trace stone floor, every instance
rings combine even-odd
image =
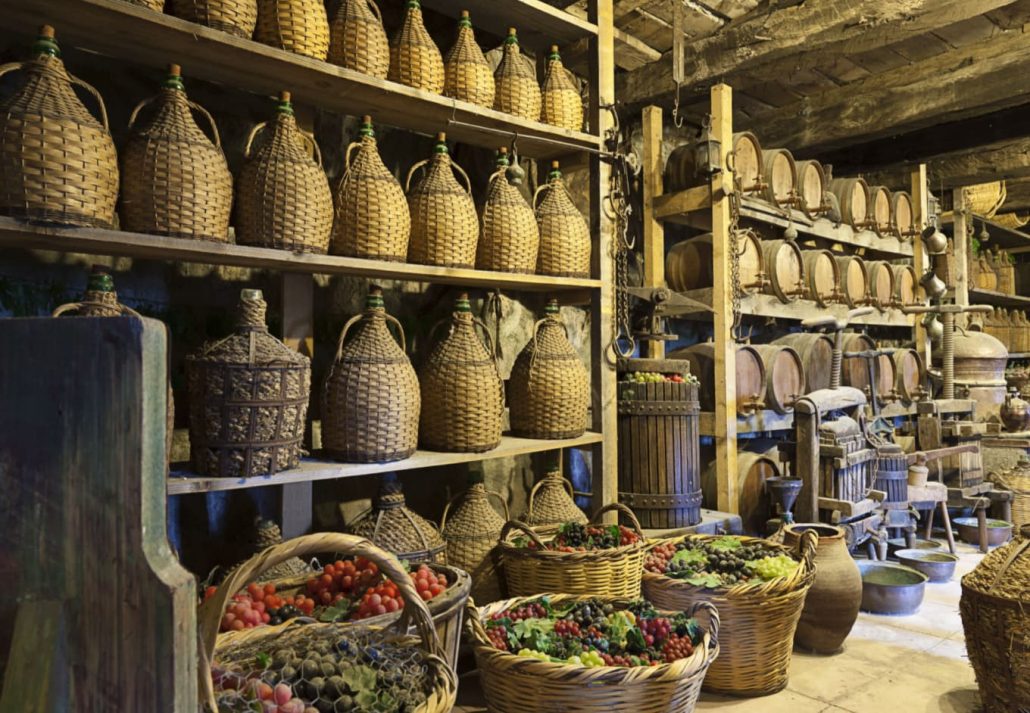
[[[953,581],[941,584],[927,584],[924,602],[917,613],[909,616],[891,617],[861,613],[842,653],[829,657],[794,653],[787,689],[775,695],[754,699],[735,699],[703,694],[696,710],[745,711],[759,713],[881,713],[899,710],[909,713],[973,713],[980,708],[973,671],[967,659],[958,607],[960,595],[960,577],[975,567],[982,557],[973,547],[959,543],[957,547],[960,558]],[[481,713],[487,710],[478,689],[476,673],[461,676],[457,713]]]

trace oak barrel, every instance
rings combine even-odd
[[[774,477],[781,477],[782,473],[775,450],[768,453],[758,453],[741,449],[737,454],[738,472],[738,496],[739,512],[744,533],[764,535],[766,522],[772,515],[772,502],[765,488],[765,481]],[[716,465],[714,459],[702,473],[701,482],[704,503],[707,508],[718,509]]]
[[[830,388],[833,345],[833,337],[823,334],[798,332],[785,335],[773,341],[772,344],[790,347],[800,356],[805,377],[805,387],[803,393],[807,394],[817,390]]]
[[[781,207],[788,207],[794,204],[797,193],[798,176],[795,162],[791,153],[785,148],[762,150],[763,181],[765,186],[760,195],[768,202]]]
[[[839,255],[834,257],[839,269],[839,282],[840,292],[845,302],[849,308],[855,308],[865,304],[868,286],[868,276],[865,262],[859,257],[852,255]]]
[[[891,196],[892,233],[903,241],[907,241],[919,233],[914,224],[914,212],[910,194],[904,191],[895,191]]]
[[[869,191],[869,215],[868,219],[874,231],[881,237],[889,235],[892,229],[892,200],[891,192],[884,186],[870,186]]]
[[[856,357],[842,359],[841,380],[842,385],[854,387],[869,395],[869,384],[868,359]],[[882,355],[876,358],[875,368],[878,399],[882,402],[886,399],[895,397],[895,382],[894,367],[889,355]],[[873,339],[864,334],[851,332],[843,334],[843,353],[867,351],[876,349],[876,345]]]
[[[895,278],[891,265],[885,261],[868,261],[866,264],[868,280],[868,292],[871,303],[882,312],[892,306],[895,290]]]
[[[790,346],[772,344],[750,345],[762,358],[765,374],[766,388],[764,394],[766,408],[771,409],[781,414],[791,412],[795,401],[805,394],[805,377],[802,359],[799,353]]]
[[[824,193],[827,189],[827,183],[825,173],[821,163],[815,160],[796,161],[798,203],[800,208],[808,217],[813,219],[824,214],[826,210],[824,198]]]
[[[752,346],[738,344],[736,352],[736,387],[737,413],[746,414],[757,408],[764,408],[765,378],[765,371],[761,356]],[[690,362],[690,372],[700,380],[699,399],[701,410],[714,411],[716,390],[714,354],[714,342],[705,342],[674,350],[666,356],[671,359],[684,359]]]
[[[925,376],[925,367],[922,358],[915,349],[904,348],[894,350],[890,357],[895,375],[895,382],[897,394],[903,403],[908,404],[918,399]]]
[[[752,132],[740,132],[733,135],[733,168],[744,193],[753,193],[759,190],[763,183],[762,149],[757,138]],[[707,177],[696,173],[694,143],[680,145],[672,151],[666,164],[664,186],[666,192],[678,191],[707,183]]]
[[[804,282],[806,290],[805,297],[824,307],[839,300],[840,294],[839,286],[840,280],[840,270],[837,262],[832,252],[824,249],[810,249],[802,251],[805,278]]]
[[[682,291],[713,287],[713,276],[712,235],[709,233],[676,243],[669,251],[666,257],[666,281],[671,290]],[[744,294],[751,294],[760,288],[764,276],[760,241],[753,234],[741,232],[738,237],[739,275]]]
[[[789,240],[761,240],[763,262],[768,278],[768,282],[764,289],[766,293],[775,295],[781,302],[788,303],[796,301],[805,291],[804,279],[805,273],[801,251],[796,242]]]
[[[831,180],[829,189],[839,200],[842,222],[846,223],[856,230],[864,230],[867,226],[867,214],[870,202],[869,188],[865,180],[860,177],[856,178],[835,178]]]
[[[903,306],[916,304],[919,300],[919,287],[913,266],[909,264],[896,264],[891,266],[894,276],[894,301],[896,305]]]

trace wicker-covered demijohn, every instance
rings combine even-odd
[[[94,88],[69,74],[63,64],[52,26],[43,26],[33,48],[34,60],[0,66],[0,76],[16,70],[23,70],[15,92],[0,102],[0,213],[31,221],[86,227],[108,228],[113,224],[118,188],[118,166],[114,144],[108,129],[107,113],[101,97]],[[73,84],[88,90],[96,99],[101,117],[100,122],[88,111],[75,93]]]
[[[494,601],[501,596],[499,577],[493,555],[496,544],[505,523],[509,518],[507,502],[500,494],[487,490],[481,469],[470,472],[468,489],[447,504],[441,518],[441,531],[446,542],[447,562],[468,572],[472,579],[472,596],[475,601],[483,603]],[[503,518],[491,502],[492,497],[499,504],[503,513]]]
[[[452,267],[471,268],[475,265],[479,230],[479,220],[471,193],[471,184],[465,171],[449,157],[445,133],[439,133],[433,157],[416,163],[409,171],[406,182],[411,223],[411,232],[407,260],[411,263]],[[419,169],[424,167],[426,171],[412,187],[412,178]],[[460,186],[454,174],[455,170],[464,179],[465,187]]]
[[[405,16],[402,25],[390,42],[390,63],[388,75],[389,80],[437,94],[443,91],[445,80],[444,63],[440,52],[424,25],[419,0],[407,0]]]
[[[308,357],[290,349],[269,333],[265,323],[266,304],[260,290],[244,289],[241,293],[237,333],[207,345],[185,360],[190,403],[189,426],[192,465],[195,471],[203,475],[233,477],[264,475],[295,467],[299,463],[308,407],[310,384],[310,362]]]
[[[248,138],[245,150],[246,161],[238,177],[236,211],[236,240],[240,244],[322,254],[327,253],[333,221],[333,203],[327,177],[321,166],[321,156],[315,140],[297,127],[288,91],[282,92],[275,117],[270,127],[267,122],[255,126]],[[255,139],[264,130],[256,149],[252,149]],[[306,152],[305,143],[311,147],[314,159]]]
[[[217,128],[211,115],[199,105],[187,99],[178,65],[172,64],[159,94],[138,104],[131,114],[129,122],[130,135],[122,152],[122,185],[121,208],[122,228],[129,231],[225,242],[229,242],[229,226],[232,201],[232,178],[222,150]],[[214,143],[205,135],[193,118],[191,109],[203,115],[210,124]],[[142,109],[152,102],[156,105],[143,120],[137,122]]]
[[[160,12],[163,10],[164,4],[164,0],[126,0],[131,4],[151,9]]]
[[[575,493],[571,482],[563,477],[560,468],[560,461],[556,458],[543,477],[534,485],[529,494],[527,511],[518,519],[532,528],[539,534],[553,534],[561,524],[568,522],[583,524],[588,522],[587,516],[574,502]]]
[[[403,188],[384,163],[379,153],[370,117],[365,115],[360,133],[360,140],[349,145],[346,156],[346,168],[335,197],[335,219],[331,242],[331,253],[347,256],[399,262],[407,260],[411,222],[411,218]]]
[[[547,183],[538,187],[534,196],[534,203],[538,225],[540,229],[540,247],[538,259],[537,272],[545,275],[586,278],[590,273],[591,243],[589,228],[586,221],[574,204],[562,177],[558,161],[553,161]],[[540,194],[546,191],[543,198],[539,200]]]
[[[1011,519],[1017,529],[1030,523],[1030,459],[1025,453],[1021,453],[1016,464],[1011,468],[989,474],[988,479],[1003,489],[1011,491],[1013,494]]]
[[[400,460],[411,456],[417,448],[420,399],[418,378],[407,356],[403,329],[398,321],[386,313],[381,288],[372,285],[369,292],[364,313],[350,319],[342,329],[335,358],[326,379],[322,412],[322,445],[328,456],[346,462],[386,462]],[[400,344],[389,331],[389,322],[398,329]]]
[[[174,16],[234,35],[246,39],[251,39],[256,26],[258,13],[258,0],[169,0],[169,12]]]
[[[541,91],[542,97],[542,109],[541,120],[546,123],[579,132],[583,125],[583,100],[573,77],[563,66],[557,45],[553,45],[549,54],[546,72]]]
[[[517,188],[509,182],[507,175],[509,166],[507,147],[501,147],[497,156],[496,171],[489,177],[486,200],[483,206],[481,221],[481,232],[477,250],[476,267],[480,269],[520,273],[533,273],[536,267],[539,247],[539,231],[533,210]]]
[[[542,99],[540,88],[531,64],[521,54],[515,28],[509,28],[508,35],[505,39],[502,58],[494,74],[495,80],[495,89],[494,108],[521,118],[536,121],[540,120]]]
[[[374,0],[343,0],[330,24],[330,42],[328,54],[328,62],[381,79],[387,78],[390,64],[390,54],[389,41],[383,25],[380,11]]]
[[[407,507],[401,485],[396,475],[391,473],[383,476],[379,491],[370,509],[356,518],[346,529],[352,534],[367,538],[375,545],[395,555],[403,561],[447,564],[446,548],[444,540],[436,526]]]
[[[504,388],[493,354],[492,340],[484,324],[473,316],[467,294],[461,294],[456,301],[448,334],[433,347],[418,372],[422,399],[419,440],[424,447],[431,450],[458,452],[485,452],[500,445],[504,404]],[[489,348],[483,344],[475,330],[476,325],[480,326],[490,342]],[[440,326],[442,322],[434,326],[433,333]]]
[[[492,70],[475,38],[470,16],[468,10],[462,10],[455,42],[444,58],[445,76],[444,95],[486,107],[493,107],[495,92],[495,82]]]
[[[258,0],[258,17],[254,35],[254,39],[264,44],[297,54],[323,60],[327,58],[330,41],[329,25],[324,0]]]

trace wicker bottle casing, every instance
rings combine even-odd
[[[495,448],[501,441],[503,405],[503,384],[493,357],[492,341],[489,349],[482,343],[475,331],[475,324],[479,325],[490,340],[485,324],[472,316],[467,296],[462,295],[457,301],[448,335],[433,347],[419,373],[422,404],[420,423],[420,442],[430,450],[461,452],[484,452]]]
[[[227,242],[232,199],[232,180],[221,146],[217,129],[211,116],[200,106],[188,100],[182,86],[177,67],[173,66],[160,94],[137,105],[129,119],[130,136],[122,152],[122,194],[121,207],[122,227],[127,231]],[[190,109],[195,109],[209,121],[214,138],[214,144],[205,136],[192,117]],[[157,106],[144,121],[136,122],[142,108],[153,101]]]
[[[298,129],[289,100],[289,94],[284,92],[270,130],[266,122],[253,128],[245,149],[246,160],[238,179],[236,241],[241,244],[321,254],[327,253],[333,220],[333,205],[327,177],[321,167],[321,155],[313,138]],[[252,151],[254,139],[264,129],[264,135],[257,149]],[[311,145],[315,157],[314,161],[304,149],[304,143]]]
[[[443,59],[438,48],[425,28],[418,0],[408,0],[406,13],[401,27],[390,43],[390,64],[388,76],[389,80],[437,94],[442,93],[444,86],[444,68]]]
[[[539,533],[544,534],[556,532],[559,526],[565,522],[588,523],[588,517],[574,502],[574,492],[572,484],[562,476],[559,468],[555,464],[530,491],[527,510],[520,519]]]
[[[52,28],[44,27],[34,49],[36,58],[21,64],[11,64],[0,67],[0,76],[20,68],[25,71],[15,92],[0,103],[0,213],[23,219],[76,226],[109,228],[113,224],[118,188],[118,166],[114,144],[108,129],[106,110],[99,94],[94,88],[69,74],[60,59]],[[73,91],[72,84],[85,88],[98,100],[101,120],[97,122]]]
[[[480,47],[476,42],[473,29],[467,11],[463,11],[455,43],[448,52],[445,58],[445,84],[443,92],[446,96],[486,107],[493,107],[495,93],[495,83],[493,73]]]
[[[379,9],[373,0],[343,0],[331,24],[328,57],[329,62],[381,79],[386,79],[389,71],[390,63],[390,52],[389,41],[385,31]]]
[[[164,0],[127,0],[132,4],[148,8],[160,12],[163,10],[164,4]]]
[[[585,220],[573,203],[555,162],[547,184],[539,187],[533,197],[540,234],[540,246],[537,269],[538,274],[586,278],[590,273],[591,242],[589,229]],[[538,201],[540,194],[546,191],[543,199]]]
[[[541,91],[531,64],[526,61],[521,54],[514,28],[511,28],[505,42],[502,58],[495,72],[495,81],[496,91],[494,103],[495,109],[529,120],[538,121],[541,115]]]
[[[254,39],[264,44],[301,55],[323,60],[327,58],[329,46],[329,27],[327,14],[323,0],[258,0],[258,17],[254,35]]]
[[[235,334],[210,344],[185,360],[190,404],[190,441],[193,469],[200,474],[227,477],[246,477],[269,474],[295,467],[299,462],[310,391],[310,360],[269,335],[265,322],[266,305],[259,290],[242,290],[239,329]]]
[[[498,156],[497,169],[488,180],[487,196],[483,208],[481,223],[481,234],[477,250],[476,267],[480,269],[520,273],[533,273],[536,267],[539,245],[539,231],[533,211],[517,188],[508,181],[506,175],[508,166],[507,149],[503,147]]]
[[[185,20],[223,31],[241,38],[250,39],[254,33],[258,15],[257,0],[169,0],[169,8],[170,14]]]
[[[501,495],[487,490],[482,481],[482,474],[477,474],[465,493],[448,503],[441,519],[441,530],[447,545],[447,562],[466,571],[472,576],[472,597],[478,603],[488,603],[501,597],[499,577],[493,555],[496,544],[504,524],[509,518],[507,504]],[[504,514],[502,519],[490,501],[491,496],[500,503]]]
[[[432,523],[406,507],[405,500],[400,484],[395,474],[383,475],[381,486],[371,509],[358,517],[347,529],[349,533],[369,539],[374,545],[394,554],[401,560],[411,562],[429,562],[441,564],[447,563],[445,542],[439,531]]]
[[[564,67],[557,50],[557,46],[553,46],[549,59],[542,89],[542,111],[541,120],[546,123],[579,132],[583,125],[583,102],[579,90],[570,74]]]
[[[407,259],[411,263],[452,267],[471,268],[475,265],[479,228],[479,223],[467,174],[448,155],[444,135],[440,133],[433,158],[416,163],[409,171],[406,182],[411,222],[411,233]],[[411,185],[414,174],[422,167],[427,168],[415,186]],[[454,176],[454,170],[461,175],[467,185],[463,188]]]
[[[418,378],[405,352],[404,333],[399,322],[385,312],[381,289],[375,287],[370,290],[364,314],[349,319],[341,332],[335,360],[326,379],[322,415],[322,446],[330,457],[347,462],[384,462],[400,460],[411,456],[417,448],[420,399]],[[388,322],[392,322],[399,332],[401,344],[389,333]],[[351,339],[345,339],[353,327]]]

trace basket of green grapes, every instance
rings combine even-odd
[[[709,602],[719,610],[722,623],[720,636],[722,653],[709,669],[703,686],[706,690],[737,695],[768,695],[786,687],[794,635],[807,592],[813,582],[815,573],[813,560],[818,537],[809,531],[802,539],[798,551],[758,538],[733,536],[690,535],[659,543],[648,554],[642,581],[643,596],[660,609],[685,610],[699,602]]]

